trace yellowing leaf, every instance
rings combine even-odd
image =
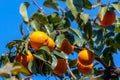
[[[31,3],[26,2],[24,4],[23,2],[20,6],[20,13],[22,16],[25,22],[28,22],[29,20],[27,13],[27,9],[30,4]]]

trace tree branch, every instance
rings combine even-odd
[[[36,0],[32,0],[33,4],[35,4],[39,9],[41,11],[45,14],[46,14],[42,8],[42,7],[39,6],[35,1]]]
[[[102,58],[96,57],[94,58],[101,63],[107,70],[108,66],[108,65],[104,63],[101,59]]]
[[[77,80],[76,76],[74,75],[70,69],[68,61],[66,59],[67,67],[70,73],[74,80]]]

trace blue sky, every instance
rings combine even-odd
[[[32,1],[30,0],[1,0],[0,3],[0,54],[6,52],[7,49],[5,47],[6,43],[12,41],[12,40],[21,39],[22,36],[21,35],[19,30],[19,26],[22,21],[22,18],[20,14],[19,13],[19,7],[21,3],[27,1]],[[119,54],[114,54],[114,61],[116,62],[116,66],[120,67],[120,63],[119,60],[120,56],[120,52],[117,53]],[[37,10],[37,6],[36,8],[33,4],[28,10],[29,10],[29,16],[35,11]],[[41,7],[42,5],[42,1],[44,0],[36,0]],[[50,13],[51,11],[51,10],[47,8],[46,10],[45,8],[45,13],[46,11]],[[92,13],[89,14],[96,15],[96,13],[94,11],[96,10],[93,10]],[[108,1],[106,0],[102,0],[102,2],[106,3]],[[116,0],[110,0],[113,1],[118,1]],[[65,4],[61,3],[62,6]],[[95,0],[90,0],[93,1],[97,1]],[[33,79],[36,80],[38,79]],[[34,78],[36,78],[35,76]],[[52,80],[54,80],[53,78]]]

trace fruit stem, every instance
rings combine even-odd
[[[66,60],[68,70],[73,78],[75,80],[77,80],[76,76],[74,75],[70,69],[68,61]]]

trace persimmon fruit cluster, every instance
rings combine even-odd
[[[83,74],[89,74],[92,70],[92,68],[93,64],[92,64],[95,58],[94,53],[89,50],[90,49],[84,48],[79,52],[78,57],[77,63],[78,71],[81,72]]]
[[[48,36],[45,32],[39,31],[35,31],[31,33],[29,42],[30,42],[31,47],[36,50],[41,47],[44,46],[48,46],[48,48],[52,51],[54,49],[55,45],[54,40]]]

